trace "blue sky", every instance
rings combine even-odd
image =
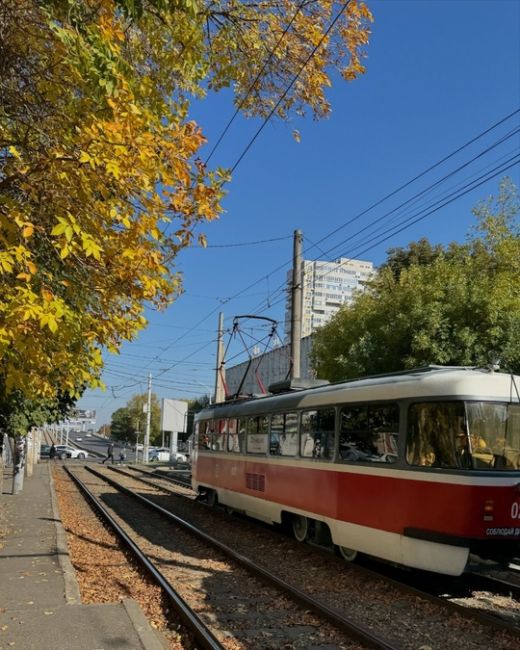
[[[364,77],[349,84],[336,78],[329,94],[333,114],[324,121],[296,118],[287,123],[269,122],[237,168],[224,203],[225,212],[219,221],[203,227],[210,247],[184,251],[177,260],[177,270],[183,273],[185,293],[165,313],[148,312],[149,326],[134,343],[124,345],[120,356],[106,356],[105,391],[87,391],[78,407],[98,410],[97,425],[110,421],[110,415],[136,393],[145,392],[148,372],[154,376],[154,391],[161,397],[189,398],[208,393],[213,386],[218,312],[223,310],[228,328],[236,314],[257,313],[279,320],[283,337],[284,293],[280,290],[292,255],[292,233],[297,227],[303,231],[306,259],[334,259],[341,256],[363,258],[380,265],[390,247],[403,246],[425,235],[433,242],[463,241],[474,221],[470,210],[478,201],[496,192],[498,176],[383,242],[370,228],[364,232],[365,244],[360,244],[358,231],[379,217],[382,225],[419,213],[422,203],[414,204],[412,212],[386,214],[476,156],[483,154],[422,198],[424,207],[510,159],[520,146],[519,133],[493,146],[520,123],[520,113],[351,224],[349,220],[520,107],[520,1],[435,0],[373,1],[368,3],[375,17]],[[191,116],[201,125],[209,142],[201,156],[207,155],[233,113],[230,95],[225,92],[196,105]],[[237,118],[212,158],[210,165],[232,167],[261,122]],[[506,172],[520,186],[519,165]],[[232,246],[236,244],[276,239],[259,245]],[[299,144],[291,134],[295,128],[302,134]],[[240,348],[231,346],[230,354],[238,354]],[[322,240],[339,227],[338,233]]]

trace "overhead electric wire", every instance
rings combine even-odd
[[[429,193],[435,188],[466,167],[519,133],[520,133],[520,127],[515,127],[491,145],[477,154],[471,159],[460,165],[457,168],[446,174],[440,179],[374,220],[362,228],[352,235],[325,251],[320,249],[323,255],[329,255],[338,248],[361,233],[372,227],[379,222],[400,210],[407,205],[415,203],[424,195]],[[279,300],[275,303],[272,302],[274,296],[281,291],[285,291],[286,283],[282,283],[270,296],[271,305],[278,304]],[[357,215],[346,223],[350,224],[356,220],[361,215]],[[318,243],[322,242],[329,237],[327,236],[318,241]],[[329,273],[333,273],[332,269]]]
[[[419,198],[425,194],[431,191],[440,184],[444,182],[477,160],[505,142],[512,137],[520,132],[520,127],[517,127],[505,135],[469,160],[460,165],[456,168],[428,187],[422,190],[412,197],[395,208],[394,208],[371,223],[376,223],[389,216],[410,203],[411,201]],[[335,250],[345,243],[346,240],[343,241],[328,250],[326,254],[330,254]],[[351,223],[357,219],[357,217],[349,222]],[[322,238],[319,243],[323,241]]]
[[[352,219],[332,231],[327,235],[319,240],[317,243],[318,244],[327,239],[340,230],[348,225],[354,220],[359,218],[388,199],[420,178],[430,171],[448,160],[471,144],[490,132],[518,113],[520,109],[517,109],[488,128],[446,156],[442,159],[396,189],[357,215]],[[260,278],[243,289],[237,292],[224,301],[225,304],[235,299],[270,276],[291,264],[290,260],[278,266],[273,270],[267,274],[265,274]],[[160,373],[161,374],[170,370],[177,365],[185,362],[190,358],[213,343],[213,341],[207,343],[197,350],[188,355],[183,359],[173,363],[171,366]],[[210,316],[219,310],[222,306],[217,306],[195,324],[194,327],[198,327],[201,324],[207,321]],[[187,334],[187,332],[163,348],[162,352],[167,350],[184,338]],[[506,170],[501,170],[494,175],[487,178],[477,185],[467,190],[464,194],[468,192]],[[162,359],[160,355],[156,355],[149,363]],[[447,203],[436,208],[431,212],[435,212],[452,201],[448,201]],[[142,384],[143,379],[129,386],[130,387]],[[410,199],[396,208],[401,209],[403,205],[408,204]],[[404,226],[401,230],[395,231],[390,237],[409,226]],[[437,186],[440,181],[436,181],[432,186]],[[429,215],[427,214],[417,219],[420,220]],[[271,302],[271,306],[277,305],[279,301],[273,303]],[[368,250],[378,244],[375,244],[367,249]],[[505,141],[506,137],[505,135],[501,141]],[[424,194],[425,190],[422,190],[420,195]],[[380,241],[386,241],[387,237]],[[273,296],[276,292],[271,295],[271,301]]]
[[[250,95],[272,59],[276,50],[277,50],[285,36],[293,24],[298,14],[301,10],[306,2],[306,0],[303,0],[298,6],[290,21],[282,33],[274,47],[270,52],[246,93],[246,94],[240,102],[234,113],[226,125],[209,154],[205,160],[205,164],[207,165],[229,129],[238,114],[245,104]]]
[[[257,245],[266,243],[270,243],[284,240],[291,239],[293,235],[288,235],[280,237],[254,241],[234,243],[222,244],[209,244],[203,247],[201,245],[200,248],[222,248],[241,247]]]
[[[311,51],[287,87],[253,136],[231,168],[231,174],[235,171],[249,150],[289,92],[300,76],[307,65],[314,56],[347,8],[352,0],[346,0],[333,19],[315,47]]]
[[[496,122],[491,126],[469,140],[455,150],[427,168],[417,175],[380,199],[375,202],[351,219],[342,224],[320,239],[317,243],[318,245],[352,223],[390,198],[424,176],[428,173],[453,157],[507,121],[520,112],[520,107]]]
[[[415,215],[404,220],[395,226],[386,230],[381,234],[385,236],[372,243],[364,249],[353,253],[349,253],[350,257],[342,263],[350,261],[355,256],[361,255],[408,228],[436,212],[440,209],[453,202],[472,191],[483,184],[502,174],[516,165],[520,164],[520,154],[517,154],[491,171],[483,175],[475,182],[469,183],[463,191],[454,192],[455,196],[453,196],[436,207],[425,208]],[[283,300],[281,299],[272,304],[278,304]],[[323,274],[324,277],[332,271]]]
[[[321,243],[369,212],[413,183],[444,163],[500,126],[519,113],[520,109],[516,109],[497,121],[490,126],[467,141],[435,163],[429,166],[411,179],[407,181],[391,192],[387,194],[353,217],[320,239],[317,244]],[[249,285],[244,289],[231,296],[230,300],[235,299],[265,279],[273,275],[282,269],[291,265],[293,259],[290,259]],[[410,201],[406,201],[398,206],[399,209]],[[217,311],[215,308],[206,318]],[[270,297],[274,296],[278,288]],[[281,286],[285,288],[285,283]]]
[[[512,117],[518,113],[520,109],[517,109],[462,145],[433,165],[429,166],[426,170],[401,186],[400,189],[403,189],[425,174],[448,160],[471,144],[483,137]],[[278,266],[268,274],[263,276],[232,296],[222,304],[225,304],[238,297],[262,281],[275,273],[291,264],[291,260],[288,261]],[[381,199],[370,207],[360,213],[318,241],[318,244],[327,239],[342,228],[356,220],[366,213],[374,207],[381,204],[385,200],[396,194],[399,188]],[[406,205],[412,200],[437,186],[443,179],[440,179],[427,188],[422,190],[413,197],[402,203],[387,214],[391,214]],[[486,152],[497,146],[516,133],[519,129],[513,129],[496,143],[485,150]],[[219,305],[198,321],[193,327],[196,328],[203,323],[213,314],[220,310],[221,306]],[[185,333],[161,350],[163,353],[184,338],[188,334]],[[151,361],[151,363],[160,358],[160,355],[156,355]],[[455,172],[451,172],[444,177],[445,180]],[[482,156],[482,152],[473,158],[476,159]],[[272,297],[276,292],[271,295],[271,306],[279,303],[272,303]],[[460,168],[464,168],[467,164],[460,166]],[[185,358],[186,361],[190,356]]]

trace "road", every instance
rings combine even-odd
[[[115,440],[111,440],[107,438],[93,434],[88,435],[83,432],[75,433],[71,432],[69,435],[69,443],[85,449],[90,452],[104,456],[106,456],[108,446],[110,443],[114,444],[114,459],[119,461],[119,456],[122,446],[120,441]],[[131,462],[135,461],[135,452],[127,447],[125,447],[125,454],[126,460]]]

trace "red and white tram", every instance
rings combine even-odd
[[[196,416],[192,487],[210,502],[217,502],[267,522],[289,522],[297,539],[302,541],[312,535],[329,538],[347,560],[361,552],[403,565],[457,576],[465,570],[470,553],[503,561],[520,553],[520,376],[467,368],[428,367],[403,373],[388,374],[265,397],[210,406]]]

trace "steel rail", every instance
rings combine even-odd
[[[175,478],[168,476],[161,476],[158,474],[148,470],[134,466],[127,465],[127,469],[147,475],[157,479],[160,479],[184,487],[191,489],[191,482],[180,478]]]
[[[446,598],[441,597],[429,591],[417,587],[405,581],[386,575],[382,572],[362,566],[352,566],[358,571],[370,577],[378,579],[382,579],[404,592],[411,594],[423,599],[450,610],[462,617],[474,620],[485,626],[495,629],[501,629],[516,636],[520,635],[520,628],[516,625],[504,620],[497,615],[489,614],[480,610],[476,609],[453,602]]]
[[[191,484],[183,481],[174,479],[169,477],[164,477],[136,468],[127,466],[126,469],[144,474],[150,477],[149,479],[127,473],[125,470],[119,467],[109,465],[107,468],[115,472],[120,473],[137,481],[149,484],[169,492],[175,493],[174,491],[158,485],[152,479],[165,481],[192,491]]]
[[[476,572],[472,572],[466,575],[474,582],[473,586],[483,591],[490,591],[514,598],[516,600],[520,600],[520,584],[511,582],[505,579],[483,573]],[[506,574],[506,571],[501,572]]]
[[[429,601],[439,606],[452,611],[463,617],[472,619],[488,627],[499,628],[516,635],[520,633],[519,627],[497,616],[453,602],[445,598],[440,597],[428,591],[419,588],[398,579],[387,576],[375,570],[353,564],[354,569],[376,579],[383,579],[399,589],[406,592]],[[134,477],[122,472],[121,473],[134,480],[141,481],[159,489],[170,492],[182,497],[183,495],[177,492],[171,491],[167,488],[158,485],[140,477]],[[150,501],[152,507],[165,512],[167,516],[183,522],[185,521]],[[217,540],[213,541],[218,545],[222,544],[224,552],[234,553],[235,552]],[[147,501],[146,497],[136,494],[137,498]],[[321,547],[312,545],[319,551],[323,551]],[[259,571],[264,571],[263,567],[258,567]],[[502,585],[500,592],[503,593],[504,589]],[[111,470],[119,471],[115,468],[110,467]],[[199,531],[203,535],[207,535],[203,531]],[[124,491],[129,489],[121,486]],[[189,526],[192,526],[188,522],[184,522]],[[248,560],[256,568],[255,564]],[[106,480],[111,481],[107,476]],[[254,572],[257,569],[251,568]],[[341,617],[341,615],[338,611],[337,614]],[[332,610],[336,615],[336,611],[332,609]],[[287,585],[292,589],[291,585]],[[88,469],[92,471],[90,467]]]
[[[204,650],[224,650],[225,646],[220,643],[193,610],[182,598],[160,571],[148,557],[128,535],[115,520],[101,503],[78,477],[66,467],[63,468],[69,476],[77,485],[94,509],[110,526],[123,543],[127,546],[137,560],[149,573],[155,582],[160,585],[168,597],[175,610],[184,624],[192,633],[196,640]]]
[[[401,646],[395,646],[370,631],[367,627],[349,620],[339,611],[311,597],[307,594],[286,582],[254,562],[180,517],[169,511],[143,496],[118,483],[109,477],[89,466],[84,466],[87,471],[104,480],[116,489],[139,501],[147,506],[217,549],[245,568],[256,577],[261,579],[270,586],[275,586],[293,599],[327,620],[350,637],[370,647],[382,650],[400,650]]]

